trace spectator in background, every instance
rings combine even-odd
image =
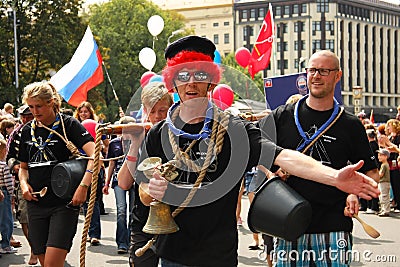
[[[0,122],[0,131],[1,135],[6,139],[4,140],[8,140],[8,139],[10,135],[13,131],[16,124],[14,120],[15,119],[5,119]]]
[[[380,211],[378,215],[381,217],[385,217],[390,216],[390,171],[388,161],[387,161],[390,156],[390,152],[386,149],[381,149],[379,150],[378,151],[378,158],[381,165],[380,167],[379,176],[380,174],[379,188],[381,192],[380,196],[379,196],[381,207]]]
[[[14,106],[10,103],[6,103],[5,102],[4,107],[2,111],[3,114],[2,114],[5,118],[10,119],[14,119]]]
[[[99,122],[99,118],[95,113],[94,109],[91,103],[87,101],[84,101],[77,107],[74,113],[74,117],[79,121],[81,122],[87,119],[91,119],[97,122]],[[108,150],[109,140],[105,135],[103,139],[102,137],[102,153],[103,157],[106,157]],[[98,200],[99,201],[100,213],[100,215],[106,215],[108,214],[105,210],[103,199],[103,195],[101,193]],[[104,175],[103,178],[98,181],[100,183],[101,187],[101,189],[104,185]]]
[[[386,128],[391,145],[384,147],[390,152],[390,156],[388,161],[390,168],[390,178],[391,186],[393,193],[393,201],[394,199],[393,207],[397,213],[399,211],[400,199],[400,176],[399,167],[397,159],[399,155],[398,149],[400,142],[400,122],[396,119],[391,119],[386,122]]]
[[[118,185],[123,189],[127,190],[133,186],[135,193],[135,200],[134,207],[132,211],[132,221],[130,221],[131,238],[130,257],[129,259],[131,266],[140,267],[157,267],[159,260],[152,248],[148,250],[140,257],[135,255],[135,251],[145,245],[153,236],[153,235],[145,233],[141,231],[147,220],[149,212],[149,207],[145,206],[139,199],[139,195],[143,193],[141,186],[134,182],[132,174],[135,173],[138,154],[145,136],[138,137],[132,134],[130,144],[126,159],[118,174]],[[141,99],[143,106],[143,122],[149,122],[154,125],[164,120],[167,116],[168,109],[173,103],[172,98],[165,86],[165,84],[161,82],[153,82],[148,84],[144,87],[141,95]]]
[[[124,254],[128,252],[129,247],[130,233],[128,224],[131,220],[131,213],[135,196],[133,186],[127,190],[122,189],[118,184],[117,175],[124,161],[123,154],[124,156],[123,141],[120,135],[110,141],[107,158],[114,158],[121,157],[111,161],[109,163],[107,175],[104,186],[102,190],[104,194],[108,195],[110,185],[113,190],[116,202],[117,214],[117,223],[116,234],[117,252],[119,254]],[[127,116],[123,116],[118,123],[123,124],[133,123],[136,121],[133,117]],[[128,204],[126,198],[128,193],[129,200]],[[129,207],[129,210],[126,208]]]
[[[377,198],[372,198],[371,200],[367,200],[360,198],[360,209],[358,210],[364,211],[368,214],[378,214],[379,210],[379,199]],[[375,160],[378,161],[378,152],[379,148],[378,143],[376,137],[376,133],[374,129],[367,129],[366,132],[371,150],[374,154]],[[379,162],[377,162],[379,169],[380,165]],[[363,126],[367,126],[366,128],[369,126],[365,125]]]
[[[33,119],[33,116],[28,106],[24,105],[17,109],[21,122],[15,129],[11,134],[8,143],[8,147],[7,162],[11,172],[15,176],[16,200],[16,217],[19,221],[21,225],[23,233],[25,237],[28,241],[30,246],[30,243],[28,237],[28,220],[27,201],[23,198],[21,189],[19,185],[19,178],[18,174],[20,166],[20,162],[17,160],[19,151],[19,146],[21,138],[22,127]],[[28,263],[30,265],[36,265],[38,261],[38,257],[31,252],[31,254]]]
[[[396,117],[397,120],[400,120],[400,104],[397,108],[397,112]]]
[[[0,203],[0,230],[2,238],[0,244],[0,254],[9,254],[14,253],[17,251],[10,243],[11,238],[13,231],[13,222],[12,205],[11,203],[13,195],[14,187],[14,180],[11,174],[8,166],[5,161],[7,152],[5,140],[0,140],[0,190],[5,198]]]

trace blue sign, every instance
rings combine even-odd
[[[266,101],[270,109],[274,109],[281,105],[285,104],[286,101],[291,95],[298,94],[304,95],[308,93],[306,73],[298,73],[294,74],[280,76],[277,76],[269,78],[264,78],[264,86]],[[340,82],[338,82],[335,87],[335,92],[334,96],[340,105],[344,105],[342,100]]]

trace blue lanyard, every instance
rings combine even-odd
[[[169,128],[175,136],[187,138],[193,140],[205,139],[209,137],[211,134],[211,126],[210,128],[211,121],[213,117],[213,108],[212,104],[208,101],[207,109],[203,127],[201,131],[197,134],[190,134],[183,131],[175,127],[171,119],[171,117],[174,111],[180,104],[180,102],[175,103],[173,106],[171,106],[169,110],[167,115],[166,122]]]
[[[304,142],[296,149],[301,152],[304,148],[304,147],[311,143],[313,139],[314,139],[330,125],[337,115],[339,111],[339,104],[335,98],[333,99],[334,101],[334,106],[333,111],[329,119],[309,138],[307,136],[301,126],[299,119],[298,110],[302,102],[303,102],[307,99],[308,95],[306,95],[298,101],[295,106],[294,117],[297,128],[300,135],[303,138]]]

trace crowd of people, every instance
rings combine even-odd
[[[321,248],[352,249],[352,216],[365,208],[381,205],[380,217],[390,213],[390,183],[393,190],[393,206],[400,204],[400,187],[388,177],[400,175],[397,166],[400,124],[396,119],[386,124],[386,140],[382,133],[367,139],[375,128],[366,130],[355,116],[343,110],[334,98],[334,88],[342,74],[337,56],[329,51],[319,51],[311,56],[307,68],[309,95],[288,102],[257,122],[250,122],[221,110],[209,100],[208,95],[220,81],[221,69],[213,62],[216,46],[205,37],[188,36],[171,43],[165,51],[166,65],[162,73],[165,82],[152,82],[143,87],[141,98],[143,109],[141,122],[151,122],[151,129],[102,137],[104,158],[113,158],[106,164],[102,163],[93,216],[89,230],[88,242],[93,246],[101,245],[101,213],[101,198],[113,189],[116,202],[117,215],[115,240],[118,254],[129,253],[131,266],[238,266],[238,231],[241,195],[244,190],[253,199],[256,188],[252,179],[262,182],[278,174],[291,187],[310,202],[313,211],[310,225],[296,242],[275,238],[275,248],[282,251],[314,249],[320,259]],[[13,208],[16,212],[32,251],[28,264],[35,264],[39,261],[42,266],[64,266],[65,259],[72,246],[81,209],[86,213],[94,163],[89,159],[81,181],[68,199],[59,197],[52,189],[51,172],[56,165],[74,158],[77,154],[92,157],[95,149],[93,125],[97,125],[97,117],[91,104],[84,101],[73,114],[61,111],[61,99],[50,82],[31,83],[25,87],[22,99],[25,105],[18,109],[19,118],[4,118],[15,123],[0,125],[4,141],[0,141],[0,223],[2,238],[0,253],[16,253],[12,244]],[[169,234],[152,235],[142,230],[147,220],[150,206],[155,199],[168,204],[180,230]],[[167,173],[156,168],[151,179],[135,167],[149,157],[158,157],[163,161],[161,167],[174,169],[177,177],[173,181],[168,179]],[[274,250],[272,236],[253,234],[254,243],[248,245],[251,250],[265,249],[268,253]],[[276,259],[276,266],[299,265],[296,261]],[[269,137],[272,119],[277,131],[277,140],[273,142]],[[136,123],[132,117],[123,116],[117,124]],[[170,92],[177,92],[181,101],[174,103]],[[336,246],[339,239],[347,240],[346,248]],[[337,259],[337,266],[346,266],[350,262]],[[47,191],[43,196],[36,193],[46,187]],[[13,195],[17,196],[16,209],[12,202]],[[380,145],[372,149],[372,139]],[[319,266],[311,258],[309,266]],[[268,265],[272,265],[272,259],[267,257]],[[8,115],[13,112],[7,104]],[[375,157],[381,162],[379,170]],[[379,196],[377,181],[382,192]],[[134,253],[142,248],[144,253]],[[74,150],[65,140],[73,144]]]

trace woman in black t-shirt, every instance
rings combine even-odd
[[[76,233],[79,213],[79,206],[86,200],[87,190],[92,178],[93,160],[88,161],[87,169],[79,185],[71,199],[62,199],[56,196],[51,187],[51,174],[54,166],[58,163],[66,161],[72,156],[64,141],[57,135],[40,126],[44,125],[60,134],[70,141],[78,148],[83,149],[90,158],[94,152],[94,145],[93,138],[77,120],[69,116],[60,114],[61,99],[53,86],[48,82],[37,82],[24,87],[23,100],[29,107],[35,119],[23,127],[21,135],[20,151],[18,158],[21,163],[19,172],[20,184],[23,196],[28,202],[29,238],[33,253],[37,255],[42,266],[49,266],[60,267],[64,266],[65,258],[71,247],[73,238]],[[42,197],[32,193],[40,190],[47,186],[47,193]]]

